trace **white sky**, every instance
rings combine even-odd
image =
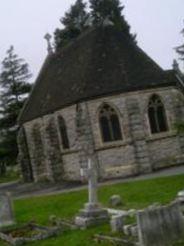
[[[16,53],[27,61],[34,76],[33,81],[37,74],[46,56],[46,42],[43,38],[46,32],[50,32],[52,34],[56,27],[60,27],[60,23],[59,20],[70,6],[76,0],[0,0],[0,8],[1,12],[0,17],[0,61],[2,61],[9,46],[14,45]],[[172,47],[174,47],[183,42],[182,36],[180,35],[180,31],[183,27],[184,11],[184,0],[123,0],[122,2],[125,7],[124,14],[132,28],[132,32],[136,32],[138,34],[137,38],[139,46],[144,50],[160,65],[165,69],[170,68],[174,58],[177,57]]]

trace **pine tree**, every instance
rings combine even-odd
[[[56,29],[54,34],[55,38],[55,46],[56,50],[57,50],[64,46],[81,34],[87,27],[86,26],[86,22],[89,17],[89,15],[86,11],[86,3],[83,2],[83,0],[77,0],[74,5],[72,5],[69,11],[65,13],[65,16],[61,19],[61,23],[65,26],[64,27],[63,29]]]
[[[0,107],[0,112],[1,116],[0,121],[0,132],[1,136],[0,141],[0,160],[1,162],[5,160],[9,163],[15,163],[17,154],[16,134],[18,129],[17,122],[17,118],[32,86],[27,82],[31,76],[29,71],[28,64],[24,62],[25,61],[17,56],[14,52],[13,45],[8,50],[5,58],[2,62],[2,71],[0,75],[1,96],[0,101],[1,102]]]
[[[93,24],[96,26],[100,25],[107,19],[113,23],[116,28],[117,28],[126,34],[127,34],[132,38],[130,39],[135,40],[135,35],[134,37],[131,33],[130,35],[130,27],[122,14],[122,12],[124,8],[125,7],[121,5],[119,0],[90,0],[91,15],[92,15],[93,20]]]
[[[184,42],[183,44],[177,47],[176,50],[176,51],[179,55],[181,60],[184,61]],[[184,28],[181,32],[181,33],[183,36],[184,38]]]

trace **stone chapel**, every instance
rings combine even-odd
[[[156,170],[184,163],[184,137],[175,131],[174,124],[184,118],[184,95],[182,91],[184,82],[176,70],[164,70],[145,53],[138,45],[133,42],[123,33],[119,31],[113,26],[108,25],[89,29],[75,40],[58,52],[50,51],[39,74],[31,94],[20,115],[18,120],[20,128],[18,136],[19,155],[18,160],[20,164],[24,181],[31,182],[37,182],[47,180],[54,182],[63,181],[81,181],[80,169],[86,167],[88,157],[92,155],[100,179],[112,179],[152,172]]]

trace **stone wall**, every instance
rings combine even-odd
[[[134,153],[136,165],[136,169],[135,171],[137,174],[149,172],[151,171],[151,168],[149,159],[149,155],[147,147],[145,140],[145,134],[144,127],[142,121],[143,117],[141,113],[141,109],[139,103],[139,99],[137,98],[129,97],[131,98],[127,98],[126,103],[128,112],[129,122],[131,134],[132,143],[134,147]]]
[[[112,178],[139,174],[140,173],[150,172],[154,169],[160,168],[172,165],[184,163],[184,136],[176,133],[173,127],[174,123],[184,117],[184,109],[183,96],[180,91],[173,87],[163,88],[127,93],[97,99],[64,108],[51,114],[27,123],[24,125],[26,133],[30,157],[32,165],[35,181],[41,180],[42,175],[55,182],[57,174],[61,179],[76,180],[80,180],[80,168],[86,166],[88,156],[93,156],[98,172],[100,178]],[[119,117],[122,132],[123,136],[123,140],[109,143],[103,143],[100,130],[98,113],[100,107],[106,102],[115,109]],[[169,128],[168,132],[157,134],[151,134],[149,124],[147,113],[147,108],[149,99],[154,93],[160,96],[165,107]],[[66,123],[68,136],[71,149],[65,150],[62,147],[57,120],[58,115],[62,116]],[[33,133],[36,125],[37,127],[37,137]]]
[[[63,179],[66,180],[71,180],[73,181],[80,180],[80,167],[81,163],[80,152],[80,145],[78,140],[77,123],[76,125],[77,117],[77,107],[78,106],[75,105],[68,107],[58,111],[54,113],[56,124],[57,122],[57,116],[61,115],[65,121],[66,123],[67,131],[69,142],[70,147],[67,151],[62,148],[62,143],[60,138],[60,147],[63,163],[63,168],[64,174]],[[58,135],[59,133],[59,127],[58,130]]]
[[[32,166],[33,174],[35,182],[40,181],[50,180],[53,178],[50,176],[51,170],[50,172],[48,164],[48,160],[46,157],[46,151],[45,144],[46,138],[44,132],[43,133],[44,128],[43,121],[39,119],[34,121],[33,122],[28,124],[28,126],[25,125],[25,129],[26,133],[28,146],[29,150],[30,158]]]
[[[74,152],[69,151],[68,153],[63,154],[62,158],[63,158],[64,175],[64,179],[66,180],[70,180],[75,181],[80,180],[80,167],[81,169],[80,163],[79,152],[77,151],[72,151]]]
[[[156,169],[165,167],[166,165],[168,166],[177,165],[179,161],[181,164],[183,161],[184,156],[183,153],[181,153],[180,143],[176,134],[175,133],[171,134],[173,133],[169,134],[166,134],[160,138],[151,139],[147,140],[148,147],[149,149],[150,159],[153,169]]]
[[[100,172],[102,177],[106,179],[108,179],[116,177],[121,177],[134,175],[136,174],[135,169],[134,149],[133,145],[127,143],[123,145],[120,144],[115,147],[115,146],[107,148],[108,147],[104,148],[98,149],[97,154],[98,152],[98,157],[100,168]]]
[[[51,171],[50,176],[52,177],[53,181],[62,181],[64,174],[63,162],[61,153],[60,148],[59,136],[58,133],[55,120],[54,117],[50,118],[49,116],[48,119],[45,119],[46,125],[45,129],[45,133],[47,153],[47,157]]]
[[[93,161],[96,167],[96,169],[99,177],[100,179],[101,175],[97,154],[95,151],[95,146],[93,132],[91,122],[91,117],[89,112],[88,103],[83,102],[85,103],[80,103],[77,105],[76,112],[76,124],[77,138],[79,149],[79,155],[80,167],[84,169],[85,168],[87,168],[88,158],[93,158]]]
[[[174,129],[174,123],[184,115],[183,108],[183,96],[180,91],[173,87],[168,88],[154,89],[124,94],[117,96],[106,97],[96,100],[88,102],[90,113],[90,119],[91,117],[95,143],[95,147],[98,153],[100,166],[105,177],[112,176],[116,173],[116,177],[123,175],[137,174],[145,172],[150,172],[154,169],[165,167],[178,164],[184,163],[183,136],[177,135]],[[98,110],[103,103],[108,103],[114,107],[118,112],[124,138],[123,141],[105,144],[102,141],[98,120]],[[160,96],[165,106],[168,123],[169,127],[169,131],[164,133],[151,135],[147,111],[147,107],[150,98],[154,93]],[[180,113],[176,113],[176,108],[180,108]],[[106,175],[103,171],[106,170]]]
[[[34,181],[33,178],[33,173],[31,163],[28,146],[27,144],[27,140],[24,128],[22,127],[19,131],[17,139],[18,146],[19,150],[18,161],[20,165],[22,173],[22,175],[24,182],[30,182]]]

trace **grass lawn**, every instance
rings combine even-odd
[[[184,188],[184,175],[177,175],[179,176],[168,177],[149,180],[132,182],[101,187],[99,190],[99,194],[100,200],[104,206],[108,206],[108,200],[111,195],[116,194],[121,194],[124,204],[123,209],[134,208],[143,208],[153,203],[158,202],[162,204],[168,203],[175,198],[178,191]],[[81,207],[82,208],[87,199],[87,191],[81,191],[65,194],[49,196],[19,200],[15,201],[15,209],[16,219],[19,224],[34,220],[41,224],[47,224],[49,216],[52,215],[68,219],[72,219]],[[86,231],[81,231],[79,230],[71,232],[66,232],[62,235],[56,238],[46,240],[41,242],[29,244],[31,246],[95,246],[99,245],[92,240],[92,236],[96,233],[110,233],[110,227],[106,225],[97,228],[93,228]],[[101,243],[100,246],[108,246],[108,243]],[[4,242],[0,242],[0,246],[5,246]],[[180,245],[184,245],[184,244],[177,244]]]

